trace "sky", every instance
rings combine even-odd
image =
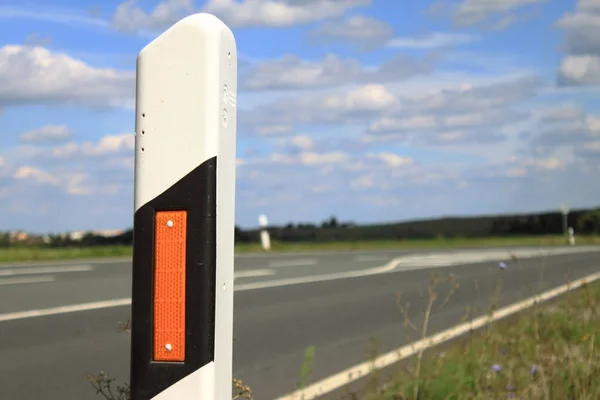
[[[563,202],[574,208],[600,206],[600,55],[600,0],[164,0],[103,0],[0,0],[0,207],[0,230],[23,230],[42,233],[131,227],[133,222],[133,192],[136,58],[141,49],[181,18],[197,12],[210,12],[226,22],[236,37],[239,73],[236,190],[236,224],[242,227],[257,227],[259,214],[267,214],[270,225],[291,222],[319,222],[331,216],[358,223],[386,222],[452,215],[470,215],[557,210]]]

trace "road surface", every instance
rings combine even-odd
[[[292,391],[299,381],[304,350],[310,345],[316,346],[316,358],[312,379],[321,379],[366,360],[369,354],[370,337],[376,339],[378,351],[385,352],[416,339],[416,335],[408,336],[402,325],[403,318],[396,303],[397,294],[402,293],[402,302],[410,302],[409,316],[417,325],[424,302],[419,293],[426,291],[431,273],[454,274],[460,287],[440,310],[435,312],[430,324],[431,334],[459,323],[467,307],[478,307],[481,315],[489,305],[496,284],[503,283],[498,304],[505,305],[530,296],[536,292],[599,271],[600,248],[561,248],[548,257],[542,257],[537,249],[520,248],[513,251],[518,260],[513,262],[507,250],[438,251],[434,252],[386,251],[255,255],[236,256],[234,376],[253,388],[256,399],[272,399]],[[29,311],[129,298],[131,287],[131,263],[126,260],[26,264],[0,264],[0,399],[101,399],[85,380],[85,374],[105,371],[122,383],[127,381],[129,362],[129,335],[117,332],[118,322],[126,320],[130,309],[127,305],[25,318]],[[441,304],[450,286],[442,282],[438,288]],[[497,266],[501,260],[508,265],[504,271]]]

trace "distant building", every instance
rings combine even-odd
[[[98,230],[91,232],[94,234],[98,236],[108,237],[112,237],[124,234],[126,230],[122,229],[118,229],[120,230]]]
[[[75,232],[70,232],[68,235],[69,238],[74,241],[78,241],[82,239],[87,233],[87,231],[73,231]]]
[[[95,236],[106,237],[106,238],[111,237],[117,236],[125,233],[125,229],[119,229],[115,230],[104,230],[82,231],[75,231],[68,234],[70,239],[74,241],[79,241],[83,239],[86,235],[90,234]]]
[[[10,232],[9,234],[11,241],[18,242],[26,241],[29,236],[26,232],[20,231],[12,231],[14,232]]]

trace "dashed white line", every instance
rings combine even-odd
[[[406,263],[407,256],[400,256],[381,266],[357,271],[344,272],[303,277],[235,285],[234,291],[242,291],[299,284],[367,276],[371,275],[387,273],[395,271],[402,271],[406,269],[417,269],[422,267],[409,265],[398,269],[400,265]],[[49,309],[34,310],[4,314],[0,314],[0,322],[18,319],[49,315],[66,313],[89,310],[128,305],[131,304],[131,298],[124,298],[122,299],[112,300],[58,307]],[[555,254],[564,254],[591,251],[598,251],[600,247],[592,247],[577,250],[568,248],[556,251],[540,252],[538,248],[536,255],[528,254],[531,257]],[[42,277],[20,278],[21,279],[30,279],[28,283],[35,283],[30,280],[33,279],[38,279]],[[52,276],[43,279],[54,279]],[[508,251],[503,254],[507,255]]]
[[[304,266],[309,266],[318,264],[316,259],[294,259],[292,260],[285,260],[273,261],[268,264],[271,268],[289,267]]]
[[[240,278],[244,278],[257,277],[275,275],[276,271],[268,269],[257,269],[259,270],[237,271],[235,272],[234,277],[235,279]]]
[[[367,255],[363,256],[356,256],[353,261],[360,262],[364,262],[381,261],[385,261],[389,259],[389,257],[385,255],[372,255],[370,256]]]
[[[237,285],[234,289],[234,291],[242,291],[275,287],[292,285],[306,283],[318,282],[341,279],[361,277],[389,272],[393,270],[402,262],[402,258],[399,257],[381,266],[372,268],[355,271],[343,272],[327,274],[321,274],[309,276],[276,280],[272,280],[264,282],[249,283]]]
[[[0,314],[0,322],[7,321],[29,318],[76,312],[84,311],[129,305],[131,304],[131,298],[120,299],[80,304],[43,309],[25,311],[2,314]]]
[[[88,265],[82,265],[80,266],[66,266],[44,267],[32,267],[30,268],[24,267],[8,269],[0,269],[0,277],[4,276],[27,275],[59,273],[78,272],[85,272],[92,271],[95,267]]]
[[[44,283],[51,282],[55,281],[55,277],[51,276],[38,276],[40,277],[17,278],[0,278],[0,286],[9,285],[29,284],[38,283]]]

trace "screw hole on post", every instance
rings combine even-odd
[[[141,132],[142,135],[145,135],[145,131],[143,129]]]
[[[228,58],[231,58],[231,52],[228,52]]]
[[[145,117],[145,113],[142,113],[142,117],[144,118]]]
[[[141,151],[144,152],[146,150],[143,148],[141,148]]]

